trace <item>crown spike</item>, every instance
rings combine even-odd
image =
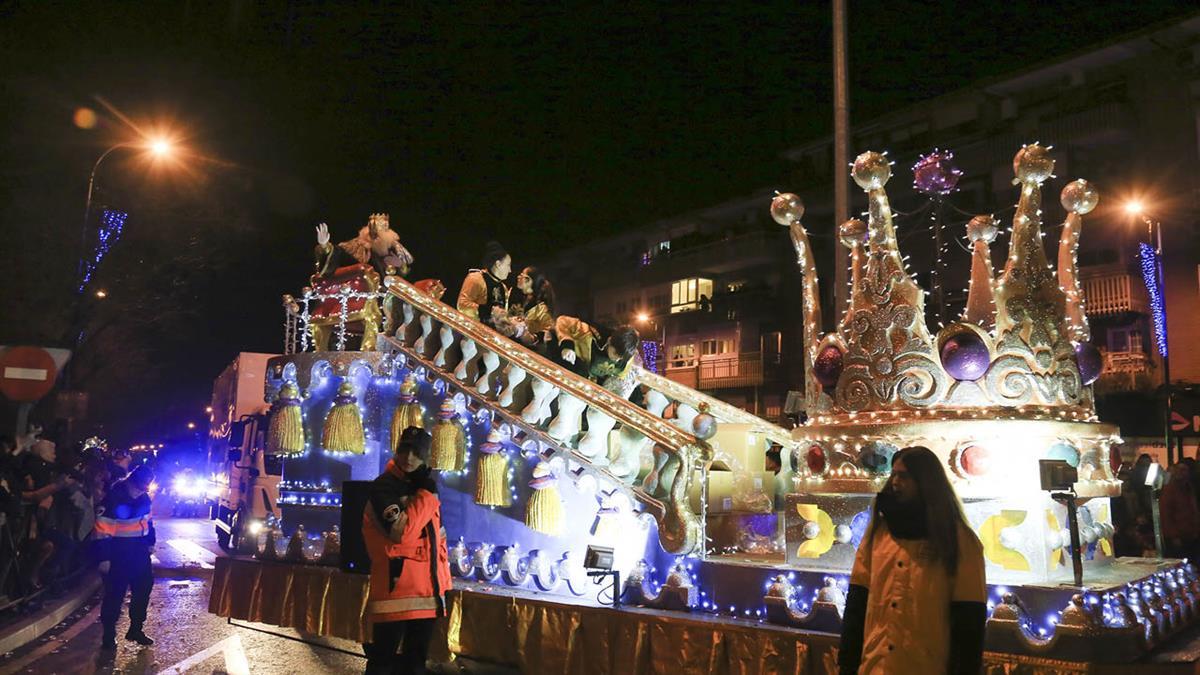
[[[897,243],[889,201],[884,187],[891,175],[890,163],[883,154],[868,151],[857,157],[852,174],[855,181],[869,196],[868,251],[865,271],[852,295],[854,307],[849,324],[846,364],[837,383],[836,400],[839,406],[850,412],[891,406],[898,399],[914,407],[929,405],[941,399],[948,384],[944,373],[933,357],[934,350],[924,319],[924,293],[907,271]]]
[[[868,231],[868,225],[861,220],[856,218],[850,218],[839,226],[839,239],[841,244],[849,249],[851,254],[850,271],[850,299],[844,312],[839,325],[839,330],[844,333],[848,330],[850,320],[854,313],[860,306],[857,301],[859,294],[857,289],[861,288],[865,262],[864,245]]]
[[[996,220],[991,215],[977,215],[967,224],[967,236],[972,246],[972,263],[967,302],[962,319],[990,331],[994,326],[994,275],[989,244],[994,241],[998,233]]]
[[[1078,343],[1090,342],[1090,328],[1087,321],[1085,307],[1085,300],[1078,275],[1077,252],[1083,215],[1092,211],[1098,203],[1099,197],[1098,192],[1085,180],[1079,179],[1064,186],[1061,195],[1061,203],[1068,213],[1060,238],[1058,256],[1058,276],[1059,284],[1066,294],[1066,323],[1071,339]]]
[[[813,367],[816,360],[821,334],[821,313],[819,283],[815,262],[807,232],[800,221],[805,211],[803,203],[799,196],[789,193],[783,193],[772,199],[771,214],[776,222],[789,228],[790,236],[797,255],[797,262],[801,269],[803,281],[804,347],[805,400],[809,410],[815,410],[822,390],[816,379]]]

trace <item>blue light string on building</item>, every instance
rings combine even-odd
[[[1165,358],[1167,354],[1167,343],[1165,309],[1163,290],[1160,286],[1158,277],[1159,255],[1152,246],[1143,242],[1139,244],[1139,262],[1143,278],[1148,292],[1153,320],[1156,346],[1160,356]]]
[[[648,371],[656,373],[658,372],[657,366],[660,354],[660,346],[656,341],[650,340],[643,340],[641,343],[641,353],[643,361],[643,367]]]
[[[128,213],[114,209],[104,209],[101,216],[97,242],[92,258],[86,262],[84,273],[80,281],[77,292],[82,293],[92,278],[100,263],[107,254],[111,247],[120,238]]]

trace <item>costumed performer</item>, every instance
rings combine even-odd
[[[636,370],[643,365],[639,350],[640,336],[632,326],[622,325],[609,332],[575,317],[559,316],[554,324],[559,343],[559,357],[562,363],[579,374],[585,376],[621,397],[640,404],[640,395],[634,396],[639,390]]]
[[[510,302],[509,310],[512,315],[518,312],[523,316],[526,329],[520,340],[527,345],[545,345],[553,342],[553,331],[555,320],[555,292],[552,283],[537,267],[530,266],[523,269],[516,277],[516,286],[519,296]]]
[[[457,302],[457,309],[468,316],[489,325],[493,322],[493,310],[507,311],[509,289],[505,282],[511,272],[511,257],[500,244],[490,240],[485,246],[480,269],[473,269],[469,271],[463,282]]]
[[[317,245],[315,252],[315,271],[318,276],[329,276],[341,267],[356,264],[369,264],[381,278],[398,275],[406,276],[414,260],[411,254],[400,242],[398,233],[391,229],[388,214],[372,214],[367,224],[360,229],[356,237],[332,246],[327,223],[321,223],[316,227]]]
[[[368,659],[365,673],[423,673],[435,619],[446,614],[445,594],[452,587],[446,541],[442,527],[437,485],[427,464],[431,443],[431,434],[415,426],[404,430],[394,456],[388,463],[385,470],[370,486],[368,504],[364,510],[362,532],[371,563],[369,592],[366,614],[371,626],[371,642],[363,646]]]

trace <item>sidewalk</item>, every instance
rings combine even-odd
[[[47,599],[45,606],[32,613],[15,615],[10,621],[0,626],[0,654],[5,654],[21,647],[35,640],[68,617],[98,592],[101,586],[101,578],[94,572],[87,572],[79,581],[78,585],[58,598]]]

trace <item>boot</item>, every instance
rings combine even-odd
[[[103,635],[101,645],[101,650],[116,650],[116,645],[115,637],[116,635],[115,626],[107,625],[103,625]]]
[[[132,624],[125,635],[125,639],[136,642],[143,646],[150,646],[154,644],[154,641],[144,633],[141,624],[137,623],[138,624]]]

